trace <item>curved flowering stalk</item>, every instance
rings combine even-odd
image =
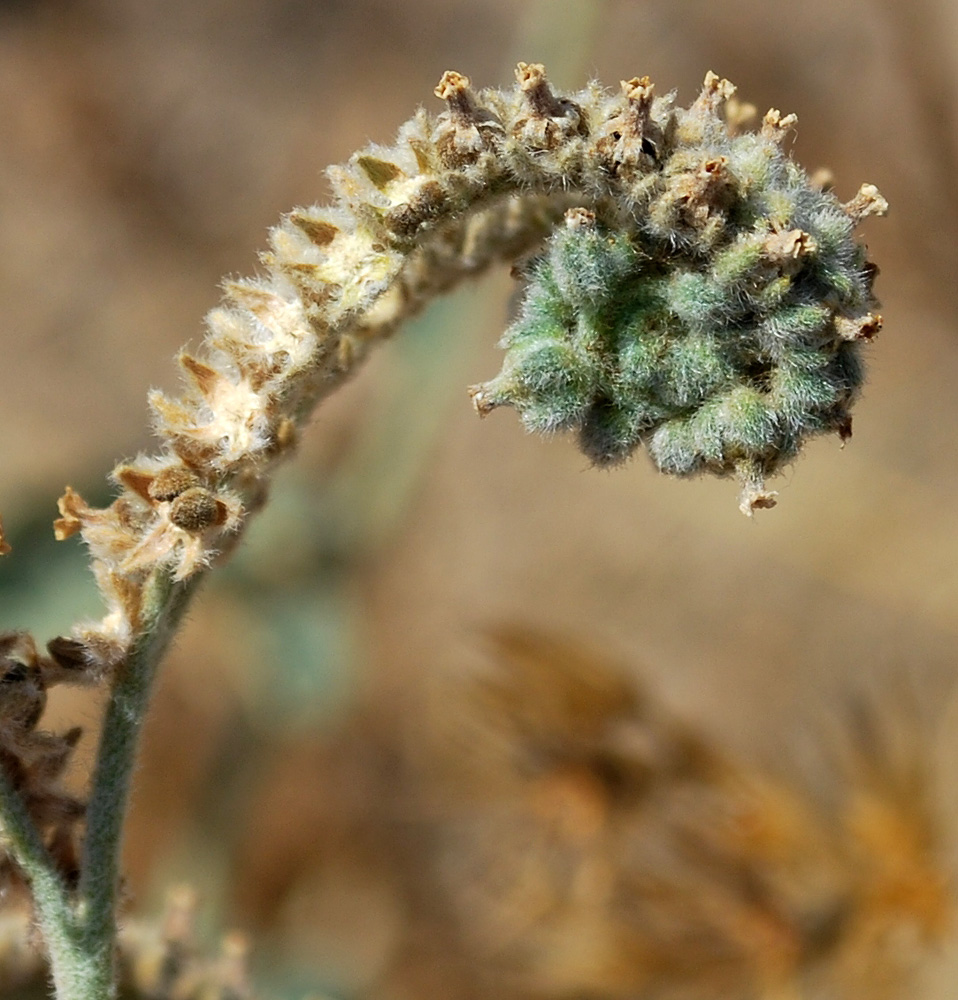
[[[480,414],[500,405],[513,405],[533,430],[577,429],[586,452],[597,462],[619,461],[642,443],[662,470],[682,475],[704,470],[741,478],[745,511],[774,503],[763,482],[812,433],[850,430],[848,408],[861,382],[856,350],[881,324],[871,309],[871,269],[851,233],[859,218],[886,210],[880,194],[867,184],[847,206],[814,186],[780,149],[795,117],[768,112],[758,133],[739,133],[749,109],[734,100],[732,85],[709,72],[700,95],[688,109],[675,108],[673,96],[656,97],[648,78],[629,80],[615,96],[594,85],[570,97],[554,93],[539,65],[519,64],[515,89],[474,93],[465,77],[447,71],[436,90],[447,109],[436,118],[421,110],[401,128],[395,146],[367,148],[328,172],[337,196],[333,207],[296,209],[272,230],[260,277],[224,283],[224,302],[210,313],[202,356],[179,355],[186,386],[180,398],[150,395],[160,452],[118,465],[112,476],[122,492],[107,509],[93,509],[71,488],[59,500],[58,539],[81,533],[108,610],[102,621],[79,626],[50,653],[67,649],[76,680],[108,680],[111,693],[87,815],[87,828],[77,887],[61,879],[62,898],[38,904],[60,997],[110,996],[119,840],[133,756],[157,661],[202,573],[237,544],[249,515],[263,503],[273,467],[288,454],[315,406],[350,375],[370,348],[436,295],[498,261],[523,261],[558,229],[532,279],[520,322],[506,335],[507,359],[502,376],[471,391]],[[41,873],[13,849],[35,886]],[[16,811],[8,793],[4,814]]]
[[[69,488],[62,499],[58,538],[82,531],[111,614],[101,623],[75,635],[107,669],[123,657],[139,630],[144,580],[162,566],[178,584],[204,569],[239,537],[246,515],[262,503],[273,466],[288,453],[316,404],[350,375],[369,348],[430,299],[497,261],[519,259],[537,246],[571,206],[589,205],[570,214],[566,228],[577,230],[598,219],[606,229],[634,236],[625,256],[659,255],[646,268],[678,285],[672,312],[692,312],[697,293],[702,320],[679,316],[690,328],[710,320],[721,333],[742,334],[727,318],[731,304],[710,301],[719,285],[727,298],[763,298],[775,306],[796,296],[795,317],[750,303],[749,320],[762,319],[771,367],[776,346],[798,327],[809,353],[818,332],[837,348],[869,339],[880,326],[880,317],[870,312],[872,269],[850,236],[855,222],[888,206],[869,184],[847,206],[814,188],[779,147],[796,118],[769,111],[760,133],[734,137],[741,111],[729,83],[709,73],[701,95],[689,109],[675,109],[672,96],[655,98],[648,79],[628,81],[614,97],[594,86],[570,99],[553,94],[541,66],[519,65],[517,89],[474,95],[465,76],[446,72],[436,91],[448,108],[435,120],[422,111],[401,128],[395,147],[372,147],[328,172],[338,196],[336,207],[293,210],[271,233],[263,277],[226,282],[224,304],[209,314],[204,357],[180,354],[187,389],[177,400],[155,391],[150,398],[162,452],[118,466],[112,475],[124,492],[107,510],[94,510]],[[562,291],[565,296],[607,305],[608,291],[601,287]],[[848,413],[836,406],[834,429],[847,433]],[[635,277],[636,262],[627,258],[614,278]],[[494,405],[482,388],[474,393],[480,411]],[[603,262],[587,280],[611,283]],[[718,275],[688,266],[699,257]],[[796,216],[817,229],[814,235],[796,226]],[[854,375],[847,376],[847,396],[856,388]],[[763,359],[746,355],[745,361],[759,368]],[[854,367],[849,350],[841,349],[848,368]],[[671,259],[651,237],[671,248]],[[690,379],[700,359],[690,357]]]

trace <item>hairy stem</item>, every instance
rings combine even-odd
[[[58,997],[74,997],[69,985],[75,979],[76,931],[66,886],[42,840],[21,796],[4,773],[0,769],[0,820],[5,847],[11,852],[30,884],[40,927],[49,952],[52,972]]]
[[[114,958],[122,834],[139,740],[157,667],[196,588],[196,581],[174,584],[167,572],[157,572],[145,590],[143,630],[132,647],[128,658],[117,673],[107,708],[91,790],[78,896],[78,935],[73,944],[90,965],[89,993],[76,993],[76,1000],[115,996]]]

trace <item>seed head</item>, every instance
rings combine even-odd
[[[203,487],[191,487],[178,495],[171,503],[169,519],[176,526],[190,532],[198,532],[210,527],[222,520],[220,506],[214,496]]]
[[[177,465],[168,467],[159,472],[148,488],[149,497],[157,501],[172,501],[189,489],[199,487],[200,479],[190,470],[182,466]]]

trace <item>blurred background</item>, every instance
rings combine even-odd
[[[856,410],[853,441],[819,440],[779,483],[779,508],[743,519],[732,482],[666,480],[641,457],[614,474],[591,471],[571,441],[531,439],[508,410],[479,424],[464,387],[494,375],[513,282],[500,273],[439,303],[372,358],[365,371],[322,409],[239,554],[209,582],[165,667],[145,740],[127,846],[128,896],[137,912],[157,911],[169,883],[191,882],[201,893],[204,925],[251,932],[260,980],[277,996],[362,994],[388,964],[407,914],[400,878],[383,850],[358,848],[367,792],[402,780],[410,730],[455,710],[431,693],[437,680],[480,669],[490,658],[488,635],[506,627],[587,643],[627,665],[664,705],[729,753],[784,772],[807,770],[824,720],[862,692],[894,701],[904,686],[923,707],[914,752],[933,760],[944,856],[958,846],[954,760],[953,665],[958,629],[958,511],[956,507],[958,170],[958,6],[945,0],[829,2],[654,0],[403,0],[3,0],[0,4],[0,506],[13,553],[0,564],[0,628],[32,628],[43,641],[99,608],[80,544],[54,544],[50,524],[65,483],[92,500],[109,501],[105,475],[116,459],[150,448],[146,389],[175,386],[173,355],[185,341],[198,342],[221,276],[252,273],[268,226],[290,207],[327,199],[324,169],[369,141],[388,141],[419,104],[440,111],[432,91],[444,69],[461,70],[478,86],[511,85],[515,61],[542,61],[560,89],[645,75],[689,104],[709,68],[734,81],[743,100],[799,114],[793,155],[809,170],[829,166],[843,200],[871,181],[893,205],[889,218],[865,223],[886,327],[870,351],[870,382]],[[97,698],[56,691],[48,723],[96,726]],[[93,739],[81,743],[78,783]]]

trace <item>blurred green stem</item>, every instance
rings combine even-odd
[[[71,980],[76,952],[76,928],[66,886],[42,840],[21,796],[4,773],[0,770],[0,818],[5,845],[14,856],[31,886],[38,921],[49,952],[53,977],[57,984]]]

